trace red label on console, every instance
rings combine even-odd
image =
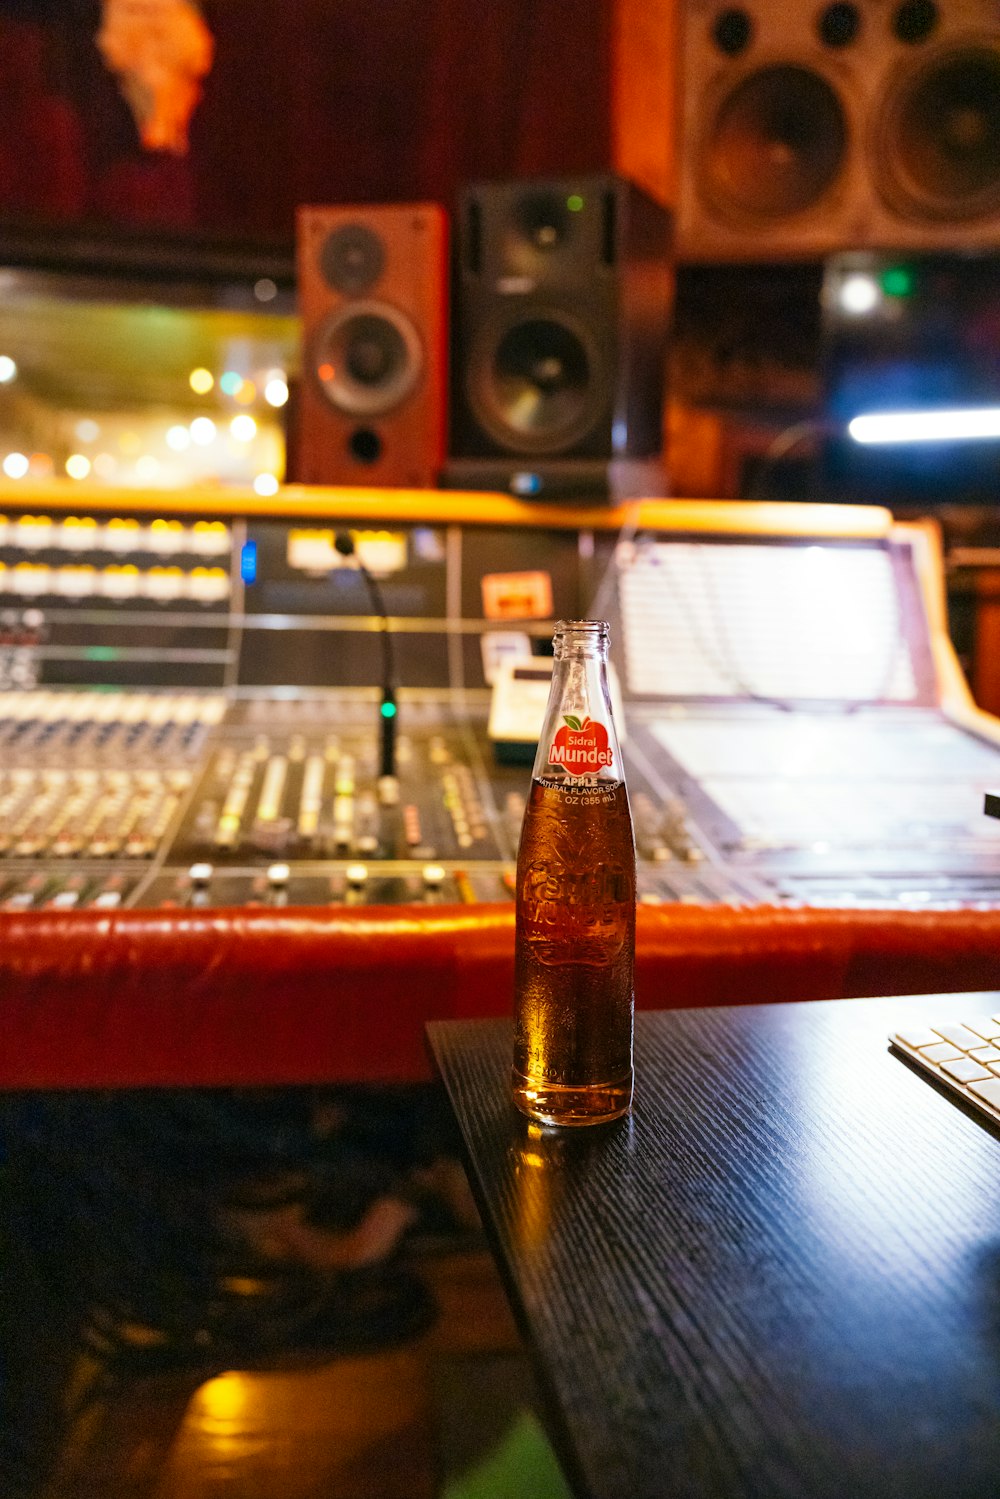
[[[613,754],[609,746],[608,731],[604,725],[587,717],[581,720],[571,715],[564,715],[564,723],[555,734],[548,756],[548,762],[562,769],[571,776],[581,776],[595,773],[601,769],[612,765]]]

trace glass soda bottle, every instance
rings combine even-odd
[[[636,882],[634,837],[607,677],[608,624],[602,620],[560,621],[555,629],[552,683],[521,832],[516,873],[515,1033],[512,1081],[514,1104],[530,1117],[548,1124],[587,1125],[614,1119],[629,1111],[632,1093],[633,986]]]

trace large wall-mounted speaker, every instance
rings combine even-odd
[[[840,0],[831,3],[759,0],[729,6],[714,0],[685,0],[677,254],[687,260],[807,259],[841,249],[879,247],[924,249],[1000,245],[1000,7],[992,0]]]
[[[448,238],[446,214],[437,204],[302,207],[297,213],[297,263],[299,306],[303,332],[303,368],[295,423],[292,474],[304,483],[423,487],[437,483],[444,455],[448,392],[447,379]]]
[[[580,488],[586,471],[600,483],[610,461],[646,458],[661,453],[665,365],[673,295],[670,214],[631,184],[612,175],[540,181],[525,180],[475,185],[465,191],[459,206],[453,312],[452,480],[545,494],[562,483],[569,492]]]

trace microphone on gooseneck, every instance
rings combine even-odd
[[[382,644],[382,673],[380,711],[380,782],[384,785],[387,777],[395,783],[395,752],[397,707],[395,685],[395,666],[392,635],[384,600],[379,585],[357,554],[354,539],[348,531],[337,531],[333,544],[340,555],[353,558],[369,594],[373,613],[380,621]]]

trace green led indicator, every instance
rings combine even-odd
[[[579,212],[585,207],[585,200],[580,194],[570,194],[566,201],[567,209],[572,212]]]
[[[914,279],[912,271],[905,267],[894,267],[885,271],[881,278],[882,288],[886,295],[893,297],[906,297],[913,291]]]
[[[114,647],[100,646],[93,646],[86,649],[86,659],[92,661],[112,661],[118,658],[118,652]]]
[[[396,716],[397,709],[395,703],[386,701],[381,704],[381,715],[388,719]]]

